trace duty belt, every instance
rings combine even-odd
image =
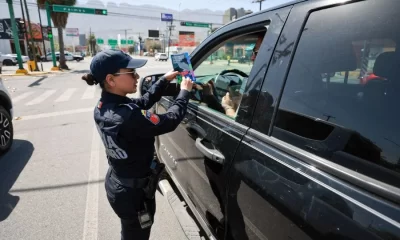
[[[131,188],[142,188],[146,187],[149,181],[149,177],[141,178],[123,178],[119,176],[118,177],[112,169],[113,168],[109,168],[108,173],[107,175],[111,177],[114,181],[123,186]]]

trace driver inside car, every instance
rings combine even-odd
[[[217,96],[219,94],[215,91],[216,87],[216,83],[214,78],[205,83],[200,84],[199,82],[192,87],[201,92],[202,96],[202,102],[206,104],[210,108],[226,115],[229,117],[234,118],[236,117],[237,111],[242,99],[242,91],[239,90],[245,87],[248,78],[247,73],[245,77],[242,74],[243,80],[240,85],[233,82],[229,83],[227,87],[225,95],[221,98]],[[257,39],[254,47],[252,51],[251,61],[254,62],[257,56],[260,47],[264,38],[265,32],[262,32],[257,35]],[[234,69],[233,72],[238,71],[242,71]],[[222,72],[227,71],[226,69]]]

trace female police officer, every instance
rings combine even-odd
[[[188,79],[182,81],[179,93],[174,103],[165,114],[157,115],[147,111],[161,98],[163,91],[179,72],[170,72],[161,77],[140,99],[131,99],[125,96],[129,93],[135,93],[139,76],[135,70],[145,65],[147,60],[133,58],[119,50],[108,50],[97,53],[90,64],[90,73],[82,77],[89,85],[98,84],[103,89],[101,98],[94,110],[94,117],[96,125],[106,150],[108,162],[110,166],[105,181],[105,186],[109,203],[121,220],[121,239],[127,240],[133,239],[137,240],[148,239],[155,212],[155,198],[146,199],[144,189],[148,183],[151,170],[150,166],[153,160],[155,136],[173,131],[179,124],[186,113],[189,96],[193,83]]]

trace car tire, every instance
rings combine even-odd
[[[78,62],[82,61],[80,59],[76,59],[77,63]]]
[[[6,109],[2,106],[0,106],[0,155],[1,155],[7,152],[11,147],[13,143],[13,129],[12,120],[10,115]]]
[[[13,61],[9,59],[5,59],[4,61],[3,59],[3,65],[6,66],[13,66],[14,65]]]

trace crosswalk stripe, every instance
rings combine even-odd
[[[68,88],[60,97],[55,100],[55,102],[61,102],[68,101],[76,90],[78,89],[75,88]]]
[[[31,105],[38,104],[42,102],[48,98],[49,97],[57,91],[55,90],[48,90],[46,91],[36,98],[31,101],[25,104],[27,105]]]
[[[96,88],[92,86],[88,86],[90,87],[87,87],[81,99],[89,99],[94,98],[95,93],[96,89]]]
[[[12,102],[15,103],[21,100],[23,100],[23,99],[28,97],[34,93],[35,92],[26,92],[14,98],[12,98]]]

